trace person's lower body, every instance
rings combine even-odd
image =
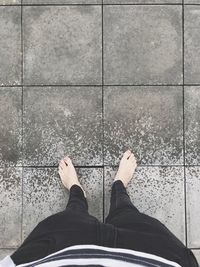
[[[190,251],[186,249],[184,245],[159,221],[151,217],[140,212],[132,203],[122,182],[119,179],[112,184],[110,209],[109,213],[104,223],[99,222],[96,218],[88,213],[88,205],[87,200],[84,196],[82,189],[77,185],[71,186],[69,200],[66,209],[63,211],[50,216],[39,223],[25,240],[21,246],[11,255],[12,260],[17,264],[21,264],[39,259],[59,250],[73,245],[86,244],[94,244],[103,246],[125,248],[150,253],[181,263],[183,267],[194,267],[198,266],[193,255],[189,255]],[[192,264],[192,259],[194,263]]]
[[[88,213],[88,205],[87,200],[84,195],[82,189],[77,185],[73,185],[70,189],[68,202],[65,210],[52,215],[41,221],[32,231],[17,250],[11,255],[11,259],[13,260],[16,265],[37,260],[62,249],[73,245],[88,244],[95,244],[97,241],[97,235],[96,237],[98,223],[99,223],[98,219]]]
[[[114,225],[117,229],[117,236],[116,240],[115,247],[126,248],[153,254],[167,259],[179,263],[183,267],[198,267],[197,261],[192,251],[185,246],[166,226],[157,219],[140,212],[133,204],[121,180],[118,180],[113,183],[111,193],[111,197],[109,214],[105,219],[105,223]]]

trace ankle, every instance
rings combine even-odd
[[[116,184],[123,185],[123,187],[125,187],[126,189],[126,187],[122,180],[120,179],[114,179],[113,184],[115,183]]]

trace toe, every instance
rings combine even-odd
[[[64,160],[67,164],[71,165],[69,164],[72,164],[72,161],[71,160],[68,156],[64,158]]]
[[[65,161],[62,159],[60,162],[59,166],[63,167],[62,168],[62,170],[65,166],[66,167]]]
[[[128,149],[124,154],[123,156],[127,158],[128,157],[130,156],[131,152],[132,151]]]
[[[135,156],[133,155],[135,154],[131,153],[129,158],[133,158]]]
[[[134,158],[134,154],[132,152],[129,157],[130,158],[128,159],[132,161]]]
[[[135,154],[131,154],[131,156],[129,158],[132,163],[136,164],[136,159],[134,155]]]
[[[61,165],[59,165],[58,169],[61,170],[63,169]]]

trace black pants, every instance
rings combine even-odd
[[[194,255],[190,249],[186,248],[182,242],[177,238],[158,220],[150,216],[141,213],[132,203],[126,189],[121,181],[117,180],[112,185],[110,209],[109,213],[105,220],[105,223],[100,222],[98,219],[88,213],[88,205],[87,200],[84,196],[82,189],[77,185],[73,185],[70,189],[70,193],[68,203],[64,211],[51,215],[37,225],[21,245],[11,256],[16,265],[32,261],[39,259],[59,250],[73,245],[86,244],[92,244],[110,247],[125,248],[154,254],[179,263],[183,267],[199,267]]]

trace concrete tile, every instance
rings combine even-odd
[[[200,0],[184,0],[184,4],[200,4]]]
[[[0,261],[5,257],[8,255],[10,255],[17,249],[0,249]]]
[[[105,84],[156,84],[178,84],[182,83],[182,29],[181,6],[168,6],[160,5],[155,6],[145,5],[126,5],[122,6],[104,6],[104,76]]]
[[[199,108],[200,104],[200,88],[199,86],[195,87],[196,86],[190,87],[189,86],[184,88],[185,92],[184,97],[185,106],[184,110],[185,118],[185,152],[186,164],[191,165],[198,165],[200,162],[200,140],[199,136],[200,128],[200,112]]]
[[[200,206],[199,196],[200,190],[200,167],[196,166],[193,167],[186,167],[186,196],[187,206],[186,204],[187,210],[187,220],[188,240],[188,246],[192,248],[199,248],[200,246],[200,228],[196,226],[200,225],[200,218],[199,214]]]
[[[144,167],[138,166],[134,175],[134,178],[128,183],[127,191],[130,196],[131,200],[141,213],[142,212],[159,220],[164,224],[185,244],[185,227],[184,204],[184,174],[183,167]],[[105,167],[105,203],[105,218],[109,212],[110,202],[111,185],[118,168],[109,167]]]
[[[11,247],[15,247],[19,245],[21,241],[21,220],[22,198],[22,168],[15,168],[0,168],[0,237],[1,235],[0,242],[0,248],[6,247],[7,248]]]
[[[185,71],[185,83],[196,84],[200,83],[200,70],[199,66],[200,56],[200,47],[199,49],[200,34],[199,30],[200,24],[200,6],[185,6],[185,12],[184,10],[185,18],[184,17],[185,25],[185,32],[184,36],[185,42],[185,52],[184,56],[185,62],[184,61]]]
[[[92,84],[101,84],[101,10],[101,6],[25,6],[23,15],[24,19],[24,80],[25,84],[45,84],[49,85],[64,84],[81,84],[85,85]]]
[[[59,160],[66,155],[70,155],[74,161],[74,165],[102,165],[103,158],[102,153],[102,96],[101,87],[32,87],[28,87],[24,89],[24,164],[30,166],[42,166],[57,165]]]
[[[101,4],[102,2],[102,0],[23,0],[23,3],[26,4]]]
[[[192,251],[194,254],[197,260],[199,265],[200,265],[200,249],[194,249],[196,250],[192,250]]]
[[[25,238],[36,225],[38,223],[42,220],[49,216],[58,212],[64,210],[67,204],[69,196],[69,191],[63,186],[59,176],[57,168],[24,168],[24,186],[23,225],[23,238]],[[81,168],[77,170],[77,174],[83,187],[86,192],[87,196],[89,209],[88,210],[90,214],[102,220],[103,198],[103,169],[97,168]]]
[[[21,101],[22,93],[21,88],[13,87],[0,87],[0,122],[1,120],[0,127],[0,167],[7,166],[13,166],[22,164],[22,110],[22,105]]]
[[[129,148],[133,150],[138,161],[143,165],[153,165],[161,164],[172,165],[183,164],[183,146],[182,91],[182,86],[174,87],[157,86],[155,87],[145,86],[126,87],[124,86],[113,87],[105,87],[104,98],[104,114],[105,121],[104,125],[105,135],[104,133],[105,139],[104,146],[105,164],[112,165],[118,164],[124,151]]]
[[[15,5],[19,4],[20,5],[21,4],[21,0],[0,0],[0,5],[13,5],[11,4]]]
[[[150,4],[159,3],[157,4],[162,3],[171,3],[173,4],[178,3],[182,3],[182,0],[103,0],[104,2],[104,4]]]
[[[0,66],[0,85],[19,85],[21,82],[21,6],[0,6],[0,50],[1,65]]]

